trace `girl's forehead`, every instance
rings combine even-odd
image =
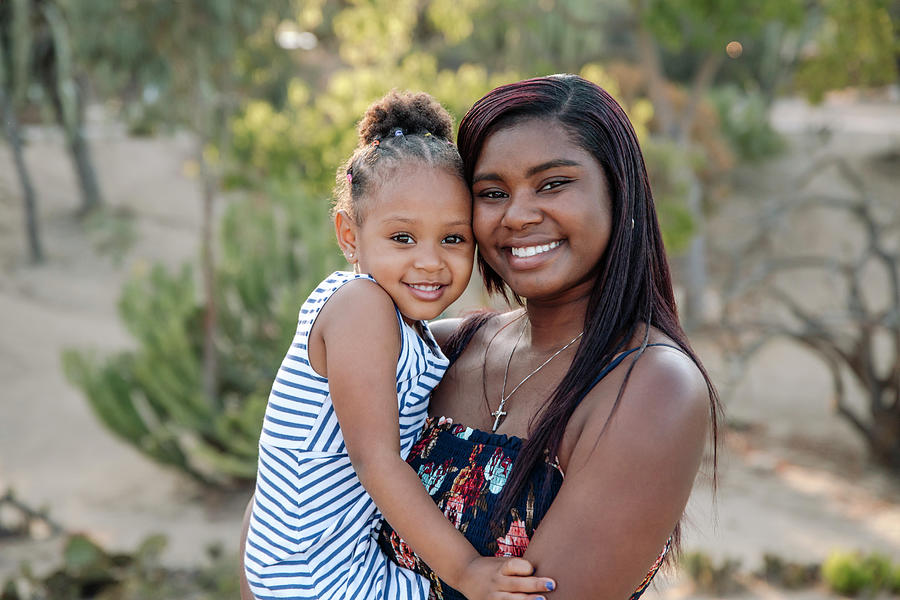
[[[445,169],[421,165],[404,169],[399,169],[391,176],[384,179],[364,202],[365,221],[382,223],[391,222],[416,224],[470,222],[471,208],[471,194],[462,179],[456,174],[450,173]]]

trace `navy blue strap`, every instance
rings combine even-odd
[[[607,374],[618,366],[627,356],[640,349],[639,346],[628,350],[618,355],[601,371],[587,389],[585,395],[591,391]],[[678,346],[670,344],[660,343],[647,344],[646,347],[661,346],[673,348],[682,352],[684,351]]]

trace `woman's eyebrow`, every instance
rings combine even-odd
[[[581,163],[568,159],[554,159],[532,167],[525,172],[525,177],[530,177],[545,170],[557,167],[574,166],[581,166]],[[473,184],[486,180],[494,181],[503,179],[500,174],[492,172],[487,173],[479,173],[473,177]]]
[[[567,159],[554,159],[530,168],[526,171],[526,176],[530,177],[542,171],[556,167],[573,166],[580,166],[579,162]]]

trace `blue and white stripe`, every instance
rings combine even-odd
[[[272,386],[260,439],[258,477],[244,560],[249,585],[258,600],[291,598],[297,600],[349,600],[353,599],[424,600],[430,591],[427,579],[390,562],[377,547],[376,534],[381,515],[353,470],[332,404],[327,379],[316,374],[309,364],[307,349],[308,335],[322,306],[339,287],[354,279],[370,276],[336,271],[316,288],[301,308],[295,337]],[[397,313],[401,334],[401,348],[396,374],[402,457],[406,458],[426,418],[429,395],[449,365],[425,326],[426,342]]]

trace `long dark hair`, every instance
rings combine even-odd
[[[499,500],[496,515],[506,515],[526,485],[531,471],[545,460],[545,453],[556,456],[567,424],[577,405],[596,382],[598,375],[637,333],[643,333],[643,343],[634,355],[609,417],[617,408],[634,365],[646,347],[650,326],[656,327],[675,342],[697,365],[707,382],[714,454],[713,469],[716,462],[718,395],[704,367],[691,348],[678,319],[672,283],[645,165],[635,133],[623,109],[604,89],[575,75],[556,75],[526,80],[498,87],[476,102],[459,124],[458,143],[467,183],[471,186],[476,163],[486,139],[496,131],[525,120],[538,119],[557,122],[576,144],[595,157],[605,172],[613,213],[611,239],[597,266],[598,275],[590,293],[584,325],[584,334],[570,367],[549,399],[529,424],[529,433]],[[488,291],[507,296],[508,287],[479,253],[476,260]],[[680,535],[680,524],[673,533],[676,546]]]

